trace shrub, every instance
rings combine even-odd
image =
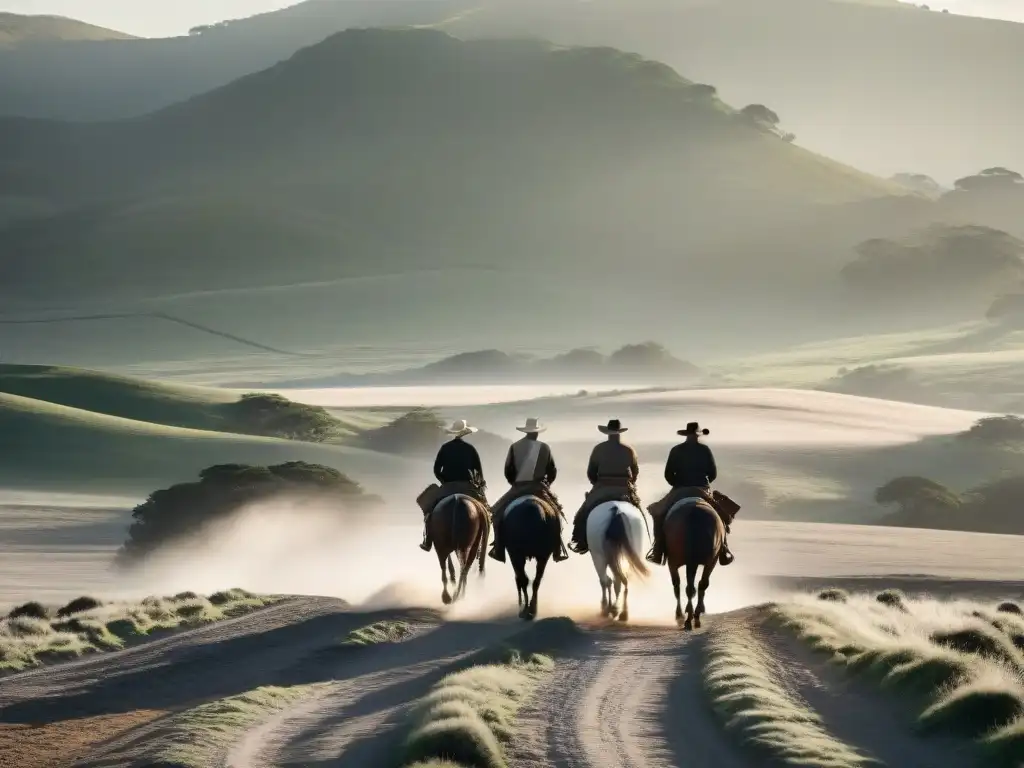
[[[49,612],[46,607],[40,603],[35,601],[31,601],[18,606],[12,609],[8,615],[9,619],[25,618],[42,619],[44,620],[49,618]]]
[[[933,633],[931,637],[933,643],[965,653],[985,656],[1005,661],[1024,670],[1024,664],[1019,653],[1005,634],[991,629],[984,625],[979,625],[953,630],[946,630]]]
[[[21,616],[9,620],[7,624],[7,632],[14,637],[39,636],[50,634],[53,630],[46,620],[29,616]]]
[[[957,435],[962,439],[985,443],[994,444],[1018,442],[1024,442],[1024,418],[1014,415],[986,417],[978,420],[967,430]]]
[[[830,588],[820,592],[818,595],[818,599],[824,601],[831,602],[846,603],[849,597],[848,593],[844,590],[837,588]]]
[[[988,688],[977,685],[966,685],[951,692],[930,707],[921,715],[920,722],[923,728],[932,731],[950,731],[973,737],[981,736],[996,727],[1008,724],[1024,714],[1024,702],[1010,691],[1000,688]]]
[[[876,595],[876,601],[891,608],[903,611],[906,611],[906,597],[901,591],[893,589],[889,589],[881,592]]]
[[[103,606],[102,602],[89,596],[82,596],[71,601],[64,606],[57,610],[56,615],[59,618],[64,618],[75,614],[93,610]]]
[[[133,510],[129,536],[118,554],[119,565],[130,565],[163,545],[199,531],[205,524],[228,517],[248,504],[285,496],[302,499],[314,498],[348,508],[356,508],[377,502],[376,497],[365,494],[361,486],[332,467],[302,462],[290,462],[267,467],[235,464],[217,465],[201,470],[199,482],[178,484],[155,492]]]
[[[996,608],[997,612],[1021,615],[1023,613],[1019,605],[1013,602],[1003,602]]]
[[[342,427],[341,423],[322,407],[293,402],[280,395],[264,393],[246,393],[236,402],[226,408],[230,430],[240,433],[279,437],[287,439],[312,442],[322,442],[336,436]]]

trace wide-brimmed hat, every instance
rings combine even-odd
[[[605,434],[621,434],[629,429],[621,426],[620,420],[616,419],[612,419],[605,425],[599,425],[598,430]]]
[[[467,434],[478,432],[478,429],[469,425],[464,419],[460,419],[453,422],[451,426],[445,430],[449,434],[456,436],[463,436]]]
[[[705,428],[703,429],[700,428],[698,422],[689,422],[684,430],[678,430],[677,434],[685,436],[698,435],[706,435],[710,434],[709,430]]]
[[[516,427],[517,430],[528,434],[539,433],[544,431],[548,428],[542,424],[539,419],[532,417],[526,419],[525,424],[522,426]]]

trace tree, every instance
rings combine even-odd
[[[196,533],[212,522],[228,518],[249,504],[285,496],[306,500],[314,499],[336,505],[341,509],[357,509],[379,503],[379,498],[365,493],[360,485],[332,467],[302,462],[290,462],[273,466],[255,466],[240,464],[227,464],[208,467],[200,472],[198,482],[182,483],[152,493],[145,502],[134,508],[128,538],[117,555],[121,566],[134,563],[161,547]]]
[[[311,442],[323,442],[338,434],[341,424],[324,408],[291,401],[281,395],[266,393],[247,393],[234,403],[226,407],[230,429],[239,433],[281,437],[287,439]]]
[[[1000,191],[1010,189],[1024,189],[1024,175],[1003,167],[992,167],[985,169],[974,175],[957,179],[954,183],[955,190],[966,191]]]
[[[889,178],[891,181],[910,190],[920,192],[927,195],[938,196],[944,191],[941,185],[933,178],[925,174],[915,173],[898,173]]]
[[[1015,443],[1024,442],[1024,418],[1014,415],[986,417],[979,420],[967,430],[957,436],[963,439],[990,444]]]
[[[939,517],[957,511],[962,503],[959,496],[953,491],[939,483],[920,476],[901,476],[890,481],[876,490],[874,498],[879,505],[897,505],[899,521],[909,524],[926,521],[930,518]]]
[[[774,130],[778,128],[780,121],[778,114],[764,105],[760,104],[750,104],[740,110],[740,115],[744,117],[759,127]]]
[[[691,86],[690,90],[696,95],[705,98],[717,97],[717,88],[712,85],[700,83],[696,83]]]
[[[1009,280],[1019,280],[1024,274],[1024,242],[1003,231],[984,226],[962,226],[934,225],[909,237],[898,240],[876,238],[863,241],[854,248],[858,258],[846,265],[841,272],[844,279],[858,289],[904,297],[911,291],[918,292],[939,289],[945,291],[953,289],[963,293],[980,286],[988,290]]]

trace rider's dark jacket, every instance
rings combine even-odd
[[[443,483],[472,481],[474,471],[483,480],[483,474],[481,460],[475,447],[460,438],[455,438],[443,444],[439,450],[434,465],[434,475],[439,482]]]
[[[707,487],[717,479],[717,467],[713,454],[707,445],[694,440],[681,443],[674,446],[671,450],[666,463],[664,476],[667,483],[674,488],[683,487]]]

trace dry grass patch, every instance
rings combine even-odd
[[[744,741],[764,753],[766,757],[785,765],[830,768],[851,768],[869,765],[875,762],[827,732],[819,715],[781,684],[784,673],[745,626],[713,629],[708,640],[708,659],[705,667],[704,684],[714,709],[726,727]]]
[[[448,675],[425,697],[414,706],[412,716],[414,725],[405,745],[405,764],[438,767],[453,764],[470,768],[506,768],[502,745],[512,739],[515,714],[540,681],[553,670],[554,663],[550,657],[535,654],[525,660],[514,653],[508,663],[476,666]]]
[[[276,598],[256,596],[242,590],[230,590],[207,597],[185,592],[170,598],[149,597],[138,603],[122,602],[105,603],[90,597],[80,597],[54,610],[36,603],[28,603],[17,608],[0,621],[0,671],[16,671],[48,662],[60,661],[90,653],[120,649],[130,643],[139,641],[158,631],[168,631],[217,621],[245,614],[275,602]]]
[[[989,605],[967,601],[912,600],[892,590],[876,596],[856,595],[841,604],[800,595],[774,608],[778,617],[807,641],[855,673],[871,677],[884,686],[900,688],[917,695],[920,702],[919,726],[926,732],[955,733],[975,738],[986,752],[986,766],[1018,766],[1024,755],[1024,618],[1006,607],[1010,604]]]
[[[341,647],[361,647],[385,643],[401,642],[411,635],[412,629],[408,623],[403,621],[380,621],[352,631],[346,637],[341,643]]]
[[[327,684],[310,684],[287,687],[266,686],[238,695],[208,703],[176,715],[168,725],[168,730],[146,754],[146,765],[158,765],[162,768],[208,768],[219,763],[230,747],[240,735],[269,716],[298,700],[315,694],[325,688]]]

